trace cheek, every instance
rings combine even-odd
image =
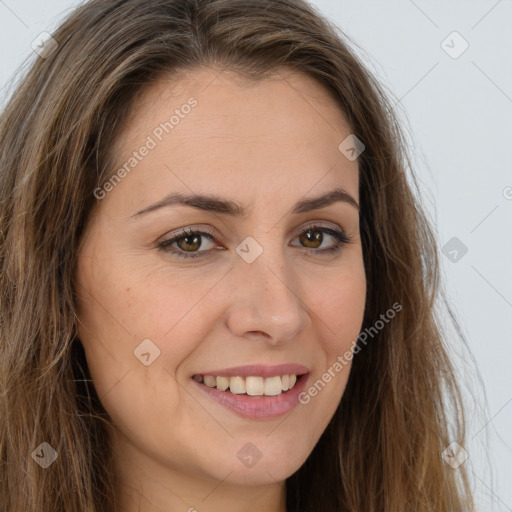
[[[317,288],[318,292],[310,295],[311,315],[315,318],[316,328],[320,334],[319,339],[321,344],[322,362],[315,370],[315,377],[308,382],[300,401],[317,419],[322,428],[326,427],[337,407],[342,397],[349,377],[352,361],[354,346],[361,330],[364,313],[366,297],[366,281],[363,267],[362,263],[342,271]]]
[[[356,340],[360,332],[363,320],[366,298],[366,282],[363,267],[358,266],[333,278],[319,287],[318,292],[310,296],[312,301],[311,305],[317,318],[318,325],[323,329],[326,352],[332,356],[335,351],[337,355],[350,347],[352,342]]]
[[[179,387],[173,377],[178,367],[197,347],[203,337],[203,330],[208,327],[203,304],[198,303],[213,285],[208,279],[194,280],[195,286],[190,286],[191,279],[185,272],[180,275],[159,269],[130,264],[130,259],[117,258],[115,266],[111,264],[112,258],[103,252],[101,259],[97,252],[94,260],[83,259],[77,278],[79,291],[78,312],[80,322],[77,334],[84,347],[88,366],[96,391],[105,408],[121,423],[125,413],[130,410],[143,411],[142,416],[148,418],[158,410],[152,398],[165,396],[163,414],[172,413],[179,402]],[[161,425],[168,425],[170,420],[167,416]]]

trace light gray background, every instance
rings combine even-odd
[[[488,1],[425,1],[415,0],[371,1],[313,0],[314,4],[360,46],[359,54],[393,96],[406,130],[410,135],[416,172],[422,185],[421,196],[433,220],[441,247],[455,236],[469,250],[455,262],[440,254],[446,289],[466,335],[474,360],[455,343],[453,351],[462,374],[467,401],[475,393],[479,405],[470,407],[467,448],[474,487],[482,510],[512,511],[512,346],[511,342],[512,316],[512,169],[510,152],[512,145],[512,0]],[[0,106],[5,105],[6,84],[16,69],[32,51],[31,42],[43,31],[52,31],[70,9],[82,2],[66,0],[0,0]],[[456,30],[470,46],[457,58],[450,57],[445,49],[455,52],[461,48],[461,42],[449,34]],[[481,374],[486,395],[480,390],[475,367]]]

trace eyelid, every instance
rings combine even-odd
[[[213,238],[215,238],[215,230],[210,227],[202,228],[204,227],[188,226],[180,228],[165,235],[157,240],[156,245],[166,242],[173,239],[188,235],[190,233],[194,233],[199,232],[202,234],[207,234]]]
[[[299,234],[306,230],[313,228],[328,228],[340,231],[347,232],[343,227],[333,222],[324,220],[314,220],[310,221],[298,229],[298,234]]]

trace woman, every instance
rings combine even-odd
[[[402,134],[383,90],[346,45],[341,34],[305,2],[294,0],[93,0],[76,9],[39,51],[40,56],[6,106],[0,121],[1,217],[1,506],[3,511],[270,511],[472,511],[473,507],[464,454],[464,412],[435,307],[439,284],[436,240],[408,179],[409,161]]]

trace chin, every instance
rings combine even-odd
[[[270,442],[262,436],[260,440],[249,441],[245,439],[240,441],[232,440],[231,444],[237,447],[233,449],[226,446],[221,447],[217,464],[211,464],[214,456],[212,453],[207,463],[215,479],[224,480],[232,484],[253,486],[271,484],[285,480],[297,471],[304,463],[311,452],[306,450],[297,450],[297,446],[303,447],[308,443],[304,442],[299,445],[294,442],[288,444],[285,439],[281,444],[277,442]],[[226,456],[230,452],[234,454],[231,458]]]

